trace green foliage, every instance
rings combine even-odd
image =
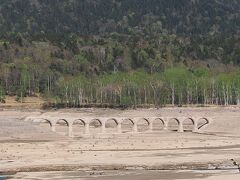
[[[194,69],[194,72],[193,73],[195,76],[200,78],[201,77],[208,77],[209,75],[209,70],[206,68],[198,68]]]
[[[239,43],[240,43],[239,19],[240,3],[232,0],[227,3],[223,0],[206,0],[196,1],[183,0],[179,1],[173,0],[114,0],[96,1],[82,0],[60,1],[54,0],[48,1],[11,0],[0,2],[0,83],[3,94],[0,90],[0,100],[4,98],[4,94],[11,95],[17,95],[17,100],[22,102],[24,97],[39,93],[49,98],[54,97],[57,103],[61,103],[71,106],[79,106],[83,104],[102,104],[125,105],[133,106],[147,104],[158,106],[164,104],[180,105],[185,104],[240,104],[240,77],[239,73],[240,57]]]
[[[1,85],[0,88],[0,103],[5,103],[5,91]]]
[[[21,87],[16,93],[16,100],[17,102],[21,102],[22,103],[24,99],[24,96],[25,98],[27,93],[25,88],[23,87]]]
[[[44,41],[48,40],[56,45],[71,51],[72,53],[77,54],[81,51],[79,47],[85,46],[90,47],[98,45],[104,47],[109,41],[114,40],[118,43],[113,56],[109,55],[106,61],[113,63],[115,57],[122,56],[126,45],[131,48],[139,47],[132,51],[137,54],[134,60],[137,67],[147,65],[153,67],[157,63],[153,63],[151,59],[154,59],[148,51],[148,44],[158,52],[169,63],[180,60],[181,58],[202,59],[202,60],[215,59],[221,62],[239,64],[240,51],[239,50],[239,23],[235,23],[240,21],[238,14],[240,10],[240,4],[236,1],[232,0],[227,3],[223,0],[207,0],[195,1],[183,0],[179,1],[173,0],[133,0],[129,1],[123,0],[110,0],[93,2],[88,0],[83,0],[61,1],[53,0],[50,2],[37,0],[33,4],[31,0],[20,1],[20,0],[1,1],[0,20],[0,37],[5,39],[5,47],[8,48],[8,42],[15,43],[21,46],[27,45],[29,41]]]

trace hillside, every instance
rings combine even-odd
[[[31,35],[37,35],[40,33],[52,33],[56,34],[75,33],[80,35],[103,34],[114,32],[130,33],[132,29],[137,28],[146,27],[153,24],[157,25],[162,24],[162,27],[174,33],[185,35],[205,35],[211,32],[220,33],[239,34],[239,16],[240,4],[238,0],[232,0],[228,1],[222,0],[171,0],[167,1],[163,0],[102,0],[84,0],[80,1],[74,0],[69,1],[57,0],[48,1],[36,0],[10,0],[8,1],[1,1],[1,33],[15,32],[28,33]]]
[[[42,0],[9,0],[0,2],[0,100],[3,101],[5,95],[17,95],[17,99],[27,96],[34,96],[39,93],[58,102],[73,102],[70,104],[89,103],[132,104],[167,104],[198,103],[235,104],[239,102],[238,87],[238,74],[240,62],[240,4],[238,0],[153,0],[71,0],[67,1],[59,0],[46,1]],[[188,90],[188,88],[197,86],[202,87],[202,79],[209,80],[203,89]],[[224,94],[227,88],[230,94]],[[186,82],[193,82],[187,87]],[[186,77],[191,78],[192,81],[186,80]],[[227,81],[231,85],[224,85]],[[140,89],[137,93],[134,88]],[[181,82],[177,87],[176,82]]]

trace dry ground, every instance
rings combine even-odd
[[[240,109],[237,107],[225,108],[210,108],[177,108],[125,110],[93,109],[84,109],[80,110],[76,109],[45,112],[35,111],[0,111],[0,172],[17,172],[22,171],[26,172],[51,171],[61,170],[61,171],[82,169],[89,170],[95,169],[102,170],[146,169],[211,169],[231,167],[235,168],[234,163],[240,163]],[[119,116],[130,117],[139,116],[143,117],[160,116],[202,116],[211,117],[214,121],[209,126],[205,128],[198,134],[189,132],[181,133],[180,134],[174,131],[165,131],[161,130],[161,124],[156,124],[155,132],[151,133],[142,132],[137,134],[129,133],[126,125],[124,134],[113,134],[115,131],[113,124],[109,124],[107,130],[108,134],[97,134],[101,130],[96,126],[92,126],[91,131],[93,135],[90,137],[82,137],[83,127],[79,124],[74,127],[75,138],[69,138],[63,134],[68,130],[65,126],[61,126],[57,127],[57,133],[52,133],[49,126],[46,124],[23,122],[23,118],[30,115],[38,116],[43,113],[52,116],[59,116],[66,115],[79,117],[86,116]],[[237,174],[233,174],[231,179],[236,178]],[[147,127],[142,124],[141,130]],[[187,124],[184,128],[188,128]]]

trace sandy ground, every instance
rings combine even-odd
[[[38,172],[22,173],[18,173],[13,179],[17,180],[18,179],[30,179],[57,180],[65,178],[66,179],[76,179],[85,180],[83,179],[92,180],[121,180],[125,179],[134,180],[167,180],[186,179],[203,180],[201,179],[210,180],[239,180],[239,176],[237,172],[233,170],[229,171],[224,170],[220,171],[221,170],[209,171],[192,171],[194,170],[188,171],[150,171],[136,170],[134,171],[97,171],[99,172],[93,171],[79,171],[71,172],[73,171],[57,172]]]
[[[178,108],[125,110],[93,109],[79,109],[52,111],[48,112],[40,111],[10,111],[4,110],[0,112],[0,174],[13,173],[12,179],[32,179],[36,178],[53,177],[50,179],[84,179],[87,177],[93,179],[205,179],[209,180],[222,179],[240,179],[240,175],[237,164],[240,164],[240,108],[236,107],[226,108],[221,108]],[[62,124],[57,127],[57,133],[52,133],[48,124],[43,124],[27,122],[23,121],[24,117],[29,116],[37,116],[43,114],[54,116],[67,116],[81,117],[85,116],[130,117],[173,116],[203,116],[210,117],[214,120],[210,125],[202,129],[200,133],[192,133],[190,132],[180,133],[173,131],[177,128],[175,124],[171,124],[172,131],[163,131],[161,123],[154,124],[154,132],[145,132],[146,126],[143,121],[140,128],[141,133],[134,134],[130,132],[129,125],[125,125],[123,134],[114,134],[116,127],[112,124],[107,125],[107,134],[99,134],[100,130],[99,126],[92,126],[90,130],[92,134],[90,137],[83,137],[84,130],[81,124],[77,124],[74,128],[74,132],[75,138],[70,138],[65,135],[67,132],[67,127]],[[183,127],[190,130],[191,125],[187,123]],[[141,169],[154,171],[143,171]],[[203,171],[207,169],[211,172]],[[220,172],[219,169],[225,170]],[[103,174],[99,174],[102,170]]]

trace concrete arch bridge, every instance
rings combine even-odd
[[[59,122],[63,122],[67,125],[68,129],[68,135],[69,137],[73,137],[73,128],[76,123],[81,123],[84,127],[84,134],[88,135],[89,133],[90,135],[90,124],[94,122],[98,122],[98,123],[101,128],[101,133],[107,133],[106,129],[108,128],[106,126],[109,121],[113,121],[115,123],[116,129],[115,133],[122,133],[123,131],[122,127],[123,127],[124,122],[128,121],[131,127],[130,128],[130,132],[136,133],[140,132],[138,126],[141,126],[141,123],[144,122],[147,124],[147,132],[153,132],[155,122],[159,122],[162,124],[163,130],[170,130],[170,124],[175,122],[176,126],[176,131],[180,133],[185,132],[186,130],[185,126],[190,124],[191,126],[190,131],[195,132],[199,132],[201,128],[205,127],[211,123],[211,118],[203,117],[152,117],[148,118],[136,117],[131,118],[127,117],[115,117],[117,118],[99,117],[98,118],[92,117],[76,118],[70,117],[58,117],[44,116],[40,116],[38,117],[29,117],[25,118],[25,121],[29,121],[41,123],[49,123],[50,127],[53,132],[56,132],[56,127]]]
[[[61,121],[65,123],[67,125],[68,129],[68,135],[69,137],[73,137],[73,128],[74,124],[78,123],[82,123],[84,127],[84,134],[88,135],[89,133],[90,135],[90,125],[93,121],[97,121],[100,124],[101,128],[101,133],[107,133],[106,130],[106,124],[110,121],[114,121],[117,129],[116,133],[123,133],[122,128],[123,122],[129,121],[128,122],[132,125],[131,128],[131,132],[135,133],[139,133],[138,126],[140,126],[140,121],[143,122],[144,120],[147,125],[147,132],[152,132],[154,128],[154,122],[158,121],[161,122],[162,126],[163,126],[163,130],[170,130],[169,125],[172,123],[176,123],[177,128],[176,131],[180,133],[182,133],[186,131],[184,127],[186,122],[190,123],[191,127],[191,131],[196,133],[200,131],[203,127],[205,127],[211,123],[211,118],[203,117],[152,117],[148,118],[136,117],[131,118],[127,117],[115,117],[117,118],[101,117],[96,118],[94,117],[85,117],[81,118],[71,117],[58,117],[44,116],[40,116],[38,117],[29,117],[25,118],[25,121],[29,121],[41,123],[49,123],[50,127],[53,132],[56,132],[56,125]]]

